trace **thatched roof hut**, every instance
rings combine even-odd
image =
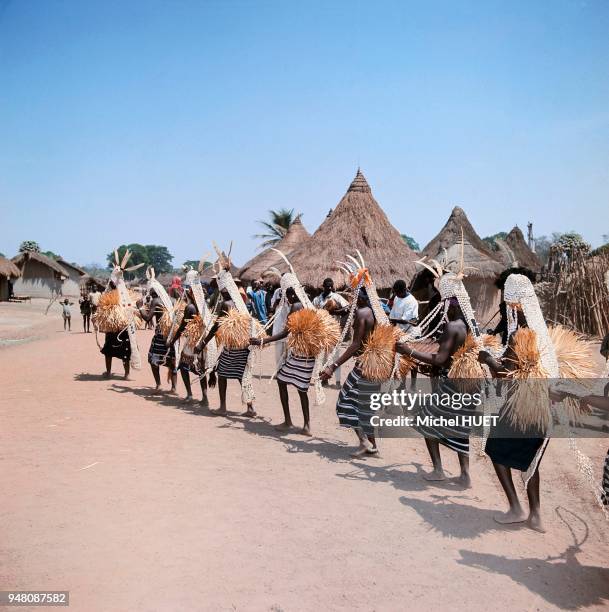
[[[8,279],[13,278],[17,278],[21,275],[21,271],[14,262],[4,257],[0,256],[0,276]]]
[[[13,263],[23,270],[23,266],[28,262],[35,262],[50,269],[62,277],[68,277],[69,275],[66,269],[61,266],[57,261],[41,253],[33,251],[25,251],[12,258]]]
[[[260,278],[268,271],[270,267],[277,267],[282,261],[281,257],[271,248],[268,248],[258,254],[243,265],[238,272],[239,278],[245,282]],[[295,249],[305,243],[311,236],[304,226],[299,215],[289,228],[284,236],[274,247],[287,255],[291,254]]]
[[[416,272],[414,263],[417,258],[414,252],[406,245],[397,229],[392,226],[387,217],[373,196],[371,189],[362,172],[358,169],[357,173],[346,193],[336,207],[309,239],[291,253],[289,258],[301,282],[306,285],[319,288],[326,277],[332,278],[337,289],[343,288],[348,280],[347,276],[339,267],[338,261],[344,261],[347,254],[354,255],[356,250],[360,251],[378,288],[383,289],[390,288],[397,279],[401,278],[408,281]],[[283,263],[278,269],[285,271],[288,267]]]
[[[50,298],[63,294],[63,282],[70,277],[69,272],[53,259],[38,252],[27,251],[21,253],[12,259],[13,263],[21,270],[21,276],[14,282],[14,291],[16,295],[26,295],[32,297]]]
[[[18,278],[21,274],[20,269],[10,260],[0,256],[0,302],[9,299],[10,293],[9,288],[9,284],[14,279]]]
[[[494,254],[488,246],[479,236],[469,221],[464,211],[459,207],[455,207],[443,228],[422,251],[422,255],[439,260],[445,264],[450,270],[458,271],[462,254],[466,277],[464,284],[469,293],[472,305],[477,315],[478,323],[482,324],[497,311],[500,298],[500,294],[494,282],[505,266],[495,259]],[[461,245],[463,234],[463,250]]]
[[[525,267],[537,273],[541,271],[542,265],[541,261],[537,255],[532,251],[526,242],[522,232],[516,225],[508,234],[505,240],[497,239],[496,242],[497,247],[496,256],[506,267],[516,264],[520,266]]]

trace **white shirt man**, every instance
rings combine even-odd
[[[396,281],[393,288],[394,296],[393,305],[389,316],[390,320],[398,325],[401,329],[406,330],[413,326],[407,322],[418,318],[418,302],[414,296],[407,290],[406,285],[404,281]]]

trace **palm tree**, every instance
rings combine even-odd
[[[266,233],[256,234],[253,238],[258,238],[263,240],[259,248],[268,248],[278,243],[284,236],[289,228],[295,220],[294,209],[289,210],[285,208],[277,210],[269,210],[270,221],[259,220],[258,223],[265,228]]]

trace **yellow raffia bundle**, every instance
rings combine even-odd
[[[599,374],[595,365],[594,345],[586,337],[579,333],[560,325],[547,328],[555,350],[556,357],[559,365],[559,374],[561,378],[576,379],[595,379]],[[578,423],[582,414],[590,413],[589,409],[583,409],[578,400],[568,395],[562,402],[570,421]]]
[[[217,340],[219,344],[229,349],[242,349],[248,347],[250,337],[260,335],[262,327],[258,321],[254,319],[248,314],[242,313],[233,308],[218,320]],[[254,325],[254,331],[252,334],[252,322]]]
[[[477,389],[479,385],[478,381],[486,376],[484,370],[478,360],[478,354],[479,350],[472,334],[468,333],[464,343],[454,354],[452,358],[452,364],[448,374],[449,378],[459,380],[458,386],[462,392],[469,392]],[[500,342],[496,336],[486,334],[482,336],[482,341],[484,349],[491,352],[499,348]]]
[[[120,306],[120,298],[118,290],[114,289],[103,293],[100,297],[97,309],[92,318],[95,327],[102,333],[117,333],[125,329],[133,319],[135,323],[142,320],[138,317],[134,319],[135,310],[132,308]],[[133,300],[134,305],[137,298],[137,294],[130,292],[130,296]]]
[[[164,309],[159,324],[159,328],[164,338],[167,338],[172,326],[172,314],[166,309]],[[181,301],[176,304],[174,309],[175,313],[175,331],[181,323],[183,318],[186,305],[186,302]]]
[[[205,326],[202,317],[197,313],[193,318],[189,320],[184,329],[182,336],[187,347],[192,350],[200,339],[201,339],[205,331]]]
[[[375,327],[366,340],[362,354],[359,358],[359,363],[365,379],[376,382],[386,381],[390,379],[393,371],[396,355],[395,345],[401,334],[401,330],[391,325],[379,325]],[[403,379],[416,363],[411,357],[401,356],[399,361],[398,376]]]
[[[286,326],[289,333],[287,340],[288,347],[296,356],[313,358],[335,346],[340,338],[340,326],[327,310],[305,308],[291,314],[288,318]]]
[[[541,364],[541,357],[537,344],[537,334],[529,328],[520,328],[513,334],[513,350],[516,357],[512,360],[516,367],[507,376],[515,382],[512,388],[505,406],[507,420],[521,431],[526,431],[532,428],[543,433],[550,425],[552,417],[548,392],[547,373]]]

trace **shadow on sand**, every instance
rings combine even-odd
[[[527,557],[516,559],[488,553],[460,550],[461,558],[457,562],[463,565],[490,573],[509,577],[516,583],[522,585],[548,603],[561,609],[574,610],[586,607],[605,605],[609,602],[609,568],[598,566],[581,564],[577,556],[588,537],[589,531],[587,523],[578,515],[561,507],[556,507],[555,512],[571,533],[574,543],[561,554],[540,559]],[[578,543],[573,524],[578,521],[584,528],[584,537]],[[533,600],[529,609],[541,608]],[[575,521],[567,521],[564,514],[570,514]]]

